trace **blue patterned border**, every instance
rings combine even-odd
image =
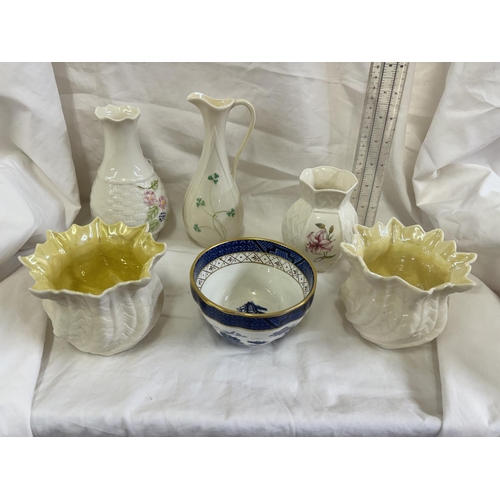
[[[225,242],[203,253],[196,262],[194,268],[194,282],[196,283],[200,273],[207,264],[225,255],[240,252],[261,252],[278,256],[294,264],[304,275],[308,282],[310,291],[314,286],[314,272],[307,260],[300,254],[280,244],[264,240],[238,240]],[[242,316],[235,311],[235,314],[227,313],[205,303],[199,295],[197,290],[191,284],[191,292],[194,299],[204,314],[225,326],[242,328],[250,330],[265,330],[281,328],[291,322],[304,316],[312,303],[315,294],[309,295],[307,301],[296,309],[280,316],[264,317],[258,315],[254,317]]]
[[[220,257],[231,253],[244,252],[262,252],[278,256],[290,262],[299,268],[306,277],[312,289],[314,281],[314,274],[312,268],[302,255],[282,245],[264,240],[238,240],[236,241],[231,241],[220,244],[203,254],[196,263],[194,271],[194,281],[196,281],[200,272],[207,264]]]
[[[201,291],[207,279],[214,273],[228,266],[246,263],[253,263],[273,267],[287,274],[298,283],[301,288],[303,293],[303,297],[307,296],[310,290],[310,285],[304,273],[296,266],[286,259],[279,256],[261,252],[253,252],[245,252],[231,253],[223,255],[212,261],[203,268],[195,279],[196,285]]]
[[[224,330],[214,326],[214,328],[220,336],[229,342],[234,344],[248,346],[257,346],[264,345],[268,344],[285,336],[296,324],[296,323],[281,329],[276,332],[269,335],[267,339],[252,340],[237,331],[230,331]]]

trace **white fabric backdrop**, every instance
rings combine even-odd
[[[494,290],[500,293],[500,92],[500,63],[454,63],[420,65],[415,79],[404,133],[399,134],[399,147],[394,147],[395,159],[391,169],[391,174],[395,180],[399,196],[413,219],[428,229],[439,227],[443,229],[446,238],[456,240],[460,250],[476,252],[479,258],[474,265],[474,273]]]
[[[21,435],[31,434],[30,418],[33,393],[39,370],[47,319],[40,303],[26,291],[33,281],[26,272],[13,275],[1,281],[20,265],[15,257],[20,253],[29,253],[36,243],[45,241],[46,229],[64,230],[71,224],[80,208],[78,189],[66,127],[53,69],[50,63],[24,64],[2,64],[0,68],[0,358],[0,434]]]
[[[190,296],[187,275],[191,262],[201,249],[187,238],[182,224],[181,203],[201,150],[203,135],[201,115],[184,98],[193,90],[220,97],[243,97],[254,103],[258,123],[240,163],[237,179],[246,209],[245,234],[280,238],[281,219],[299,195],[298,176],[305,167],[327,164],[350,169],[353,160],[369,64],[54,64],[51,77],[3,82],[2,91],[31,95],[29,84],[52,91],[54,75],[61,101],[47,105],[54,114],[44,128],[44,134],[57,128],[61,135],[43,142],[66,174],[54,169],[57,178],[71,180],[54,192],[70,206],[60,210],[63,227],[69,224],[78,209],[73,167],[66,151],[50,146],[67,144],[65,130],[59,129],[62,104],[82,201],[87,202],[103,149],[101,129],[92,112],[97,105],[130,103],[141,107],[140,135],[145,155],[151,159],[166,186],[173,208],[172,218],[159,236],[170,248],[158,267],[167,294],[163,315],[155,329],[133,350],[108,359],[87,355],[54,338],[49,328],[39,375],[35,358],[25,361],[27,382],[22,389],[0,392],[0,405],[17,404],[24,425],[15,427],[12,415],[0,419],[0,434],[29,433],[29,401],[33,399],[32,427],[36,435],[113,434],[237,434],[274,435],[288,434],[343,435],[358,434],[409,435],[498,434],[500,428],[498,374],[500,301],[481,281],[475,291],[451,298],[449,325],[438,341],[418,348],[389,352],[362,341],[345,319],[337,293],[349,269],[343,261],[333,272],[321,275],[314,305],[305,321],[285,339],[258,350],[240,351],[214,336],[197,311]],[[497,291],[500,281],[490,268],[499,256],[499,219],[496,156],[491,148],[495,111],[491,80],[495,81],[495,66],[419,64],[410,71],[378,219],[385,222],[394,214],[406,224],[438,225],[465,250],[479,252],[478,275]],[[12,373],[12,359],[20,359],[28,337],[40,354],[46,321],[41,305],[26,291],[31,279],[23,268],[0,284],[1,303],[0,340],[19,338],[0,351],[0,374]],[[245,110],[234,110],[228,129],[228,149],[233,155],[247,125]],[[27,303],[35,314],[26,319],[20,311],[4,305],[15,288],[14,304]],[[4,259],[20,246],[11,235]],[[466,103],[464,94],[488,96]],[[27,141],[41,132],[36,127],[26,133]],[[87,209],[77,219],[83,223],[90,219]],[[63,229],[50,220],[50,228]]]
[[[54,73],[49,63],[36,64],[3,64],[0,73],[0,196],[2,208],[0,214],[0,266],[22,249],[31,249],[37,243],[45,241],[46,229],[63,230],[71,224],[80,208],[79,196],[70,146]],[[0,273],[1,278],[7,273]]]

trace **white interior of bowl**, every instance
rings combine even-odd
[[[304,290],[295,278],[288,272],[278,268],[263,264],[243,262],[236,265],[229,265],[214,272],[208,277],[201,288],[202,293],[210,300],[216,304],[230,310],[248,313],[267,314],[287,309],[301,302],[304,298]]]

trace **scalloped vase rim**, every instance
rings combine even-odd
[[[127,120],[137,120],[141,115],[140,108],[128,105],[119,106],[112,104],[108,104],[105,106],[100,106],[96,107],[94,113],[97,118],[102,121],[107,120],[114,122],[119,122]],[[129,110],[131,114],[125,114],[124,111]],[[118,116],[114,116],[110,113],[116,113]]]
[[[451,281],[447,281],[431,288],[427,290],[422,289],[412,284],[398,276],[383,276],[372,271],[368,267],[365,261],[361,256],[354,253],[351,249],[354,245],[350,243],[341,242],[340,246],[343,254],[350,260],[356,260],[362,265],[363,274],[367,277],[378,281],[395,282],[403,284],[422,295],[428,296],[451,287],[461,290],[468,290],[476,286],[476,283],[467,277],[471,270],[471,264],[475,262],[477,258],[477,254],[472,252],[457,252],[456,247],[456,242],[453,240],[444,240],[444,233],[442,229],[436,228],[426,232],[421,225],[417,224],[406,226],[399,221],[396,217],[392,217],[386,225],[379,221],[371,228],[358,224],[353,225],[353,240],[357,237],[362,238],[358,228],[364,228],[370,230],[377,225],[387,229],[395,224],[403,228],[419,228],[424,234],[441,233],[441,241],[444,243],[451,243],[454,249],[453,253],[460,254],[470,255],[471,259],[465,265],[469,268],[465,276],[467,283],[454,283]]]
[[[317,167],[307,168],[302,171],[299,177],[299,182],[305,185],[315,193],[323,192],[334,193],[340,193],[346,195],[353,191],[358,184],[358,180],[354,174],[350,171],[344,169],[340,169],[336,167],[326,165],[318,166]],[[325,168],[334,170],[338,173],[341,173],[350,177],[353,182],[352,186],[348,189],[344,190],[337,188],[316,188],[308,181],[303,178],[307,173],[312,172],[318,169],[323,169]]]
[[[71,232],[72,228],[77,227],[82,229],[95,223],[109,227],[125,227],[137,233],[136,236],[144,235],[147,239],[151,238],[155,244],[163,245],[163,250],[150,257],[143,265],[147,275],[139,279],[133,280],[122,281],[104,290],[99,294],[66,289],[44,289],[46,290],[33,289],[34,284],[29,289],[33,294],[42,298],[46,298],[50,296],[66,295],[88,297],[99,299],[123,286],[130,285],[138,287],[146,286],[152,279],[151,270],[158,260],[166,253],[167,249],[166,243],[155,241],[152,235],[148,230],[148,223],[139,226],[131,227],[120,221],[112,224],[106,224],[100,217],[95,217],[90,223],[82,226],[74,223],[65,231],[57,232],[50,230],[46,230],[47,239],[45,242],[37,244],[33,253],[26,256],[19,256],[18,259],[22,264],[30,270],[30,274],[35,280],[35,285],[38,280],[36,276],[32,274],[33,266],[28,262],[28,258],[36,254],[37,250],[42,247],[48,242],[49,236],[56,234],[63,234]]]

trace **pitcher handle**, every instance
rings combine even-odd
[[[234,103],[231,108],[232,109],[237,106],[240,105],[246,106],[250,113],[250,122],[248,130],[236,154],[234,162],[232,168],[232,173],[233,177],[235,177],[237,165],[241,154],[254,128],[256,115],[255,110],[252,104],[248,101],[244,99],[236,99]]]

